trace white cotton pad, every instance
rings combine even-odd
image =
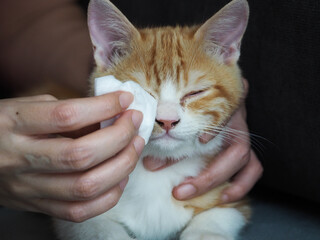
[[[128,108],[129,109],[140,110],[143,114],[143,120],[139,129],[138,135],[145,139],[145,144],[147,144],[151,135],[153,129],[156,116],[157,106],[157,101],[137,83],[132,81],[127,81],[123,83],[115,78],[113,75],[107,75],[109,76],[100,77],[95,79],[95,85],[94,90],[96,96],[104,94],[121,90],[122,91],[126,91],[131,93],[134,95],[134,99],[132,103]],[[117,117],[101,122],[101,128],[103,128],[113,124]]]

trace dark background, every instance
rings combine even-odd
[[[253,137],[255,149],[265,169],[264,174],[258,187],[264,186],[297,196],[320,202],[320,142],[318,134],[320,133],[320,66],[319,62],[320,52],[320,1],[308,0],[301,1],[295,0],[249,0],[250,10],[250,16],[248,28],[242,43],[242,53],[240,59],[240,65],[243,70],[243,74],[248,80],[250,84],[250,89],[247,101],[248,115],[248,121],[251,132],[262,137]],[[223,6],[229,2],[228,0],[163,0],[159,1],[141,0],[113,0],[112,2],[122,11],[133,24],[139,27],[154,26],[196,24],[204,22]],[[83,6],[87,6],[87,1],[82,1]]]
[[[319,62],[320,52],[320,0],[248,0],[251,10],[248,28],[242,43],[242,54],[240,60],[240,64],[243,70],[243,75],[250,81],[250,89],[247,101],[248,121],[251,132],[265,138],[253,137],[255,149],[265,169],[264,175],[252,194],[253,217],[250,226],[244,233],[241,239],[252,240],[282,240],[286,239],[303,240],[312,240],[319,239],[320,234],[319,230],[320,176],[320,141],[318,136],[320,128],[320,66]],[[140,27],[149,26],[197,24],[205,21],[229,1],[224,0],[111,0],[128,18],[131,22]],[[0,238],[4,240],[21,239],[40,239],[55,240],[49,218],[38,214],[15,211],[0,207]],[[0,97],[12,97],[12,89],[0,82]],[[85,11],[89,2],[79,1]]]

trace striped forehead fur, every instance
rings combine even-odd
[[[242,93],[242,87],[240,79],[240,71],[237,64],[223,64],[213,56],[207,53],[203,42],[195,38],[195,33],[200,26],[184,27],[175,27],[151,28],[138,29],[139,34],[131,39],[130,46],[130,52],[122,59],[105,71],[96,71],[93,77],[111,74],[118,79],[125,81],[130,79],[137,82],[155,97],[159,99],[164,85],[169,81],[171,86],[175,87],[176,94],[181,98],[185,95],[192,91],[206,89],[207,93],[201,98],[196,98],[188,101],[183,107],[188,107],[192,110],[212,115],[217,121],[215,122],[221,122],[229,116],[222,116],[227,115],[237,107]],[[210,110],[210,108],[215,105],[214,109],[220,108],[220,113]]]

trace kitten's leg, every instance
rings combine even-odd
[[[122,225],[108,218],[104,217],[96,217],[81,223],[75,223],[63,221],[59,220],[55,221],[55,226],[58,237],[58,239],[63,240],[134,240],[128,234],[125,229]]]
[[[187,226],[180,236],[180,240],[234,240],[243,226],[244,226],[246,222],[245,218],[237,209],[233,208],[213,208],[195,216]]]

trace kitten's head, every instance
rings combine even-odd
[[[222,9],[201,26],[183,27],[170,27],[139,29],[135,28],[128,20],[113,4],[106,0],[90,0],[88,17],[90,34],[94,48],[94,55],[97,66],[92,78],[107,75],[113,75],[121,81],[134,80],[159,101],[154,129],[148,146],[164,155],[182,155],[191,150],[193,146],[199,142],[199,137],[202,133],[220,129],[238,106],[243,92],[243,88],[240,71],[237,64],[240,53],[240,43],[246,27],[248,18],[248,5],[246,0],[234,0]]]

